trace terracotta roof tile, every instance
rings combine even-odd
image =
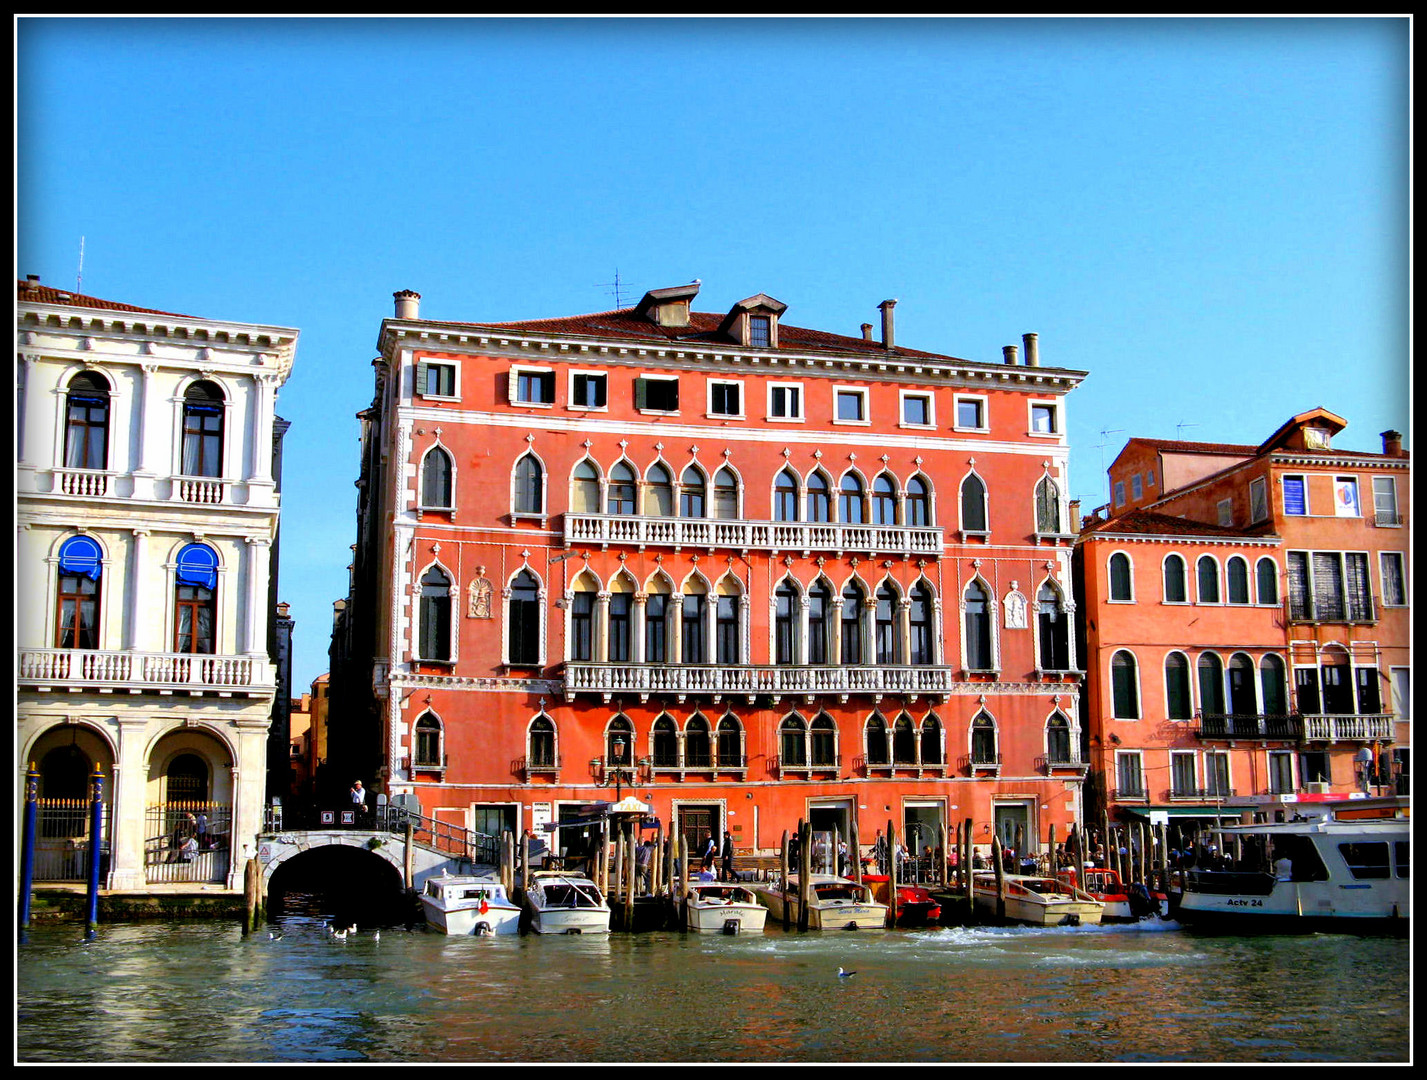
[[[17,298],[19,302],[25,302],[137,313],[162,315],[186,319],[195,317],[172,312],[143,308],[58,289],[35,282],[20,280],[17,284]]]
[[[1246,527],[1227,527],[1145,510],[1133,510],[1118,517],[1092,524],[1084,531],[1088,534],[1108,533],[1119,534],[1192,536],[1212,538],[1260,538],[1276,536],[1272,531],[1272,521]]]
[[[1197,442],[1144,438],[1132,438],[1129,443],[1158,449],[1163,452],[1174,452],[1237,455],[1252,455],[1258,453],[1260,447],[1253,445]]]

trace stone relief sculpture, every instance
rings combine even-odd
[[[490,581],[482,576],[471,581],[468,590],[468,618],[492,619],[492,599],[493,587]],[[482,566],[480,573],[484,570]]]
[[[1027,600],[1017,589],[1017,581],[1011,581],[1011,591],[1004,597],[1004,624],[1006,629],[1027,629]]]

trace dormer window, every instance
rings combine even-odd
[[[739,344],[751,348],[778,348],[778,320],[786,309],[786,305],[771,297],[761,293],[735,303],[718,327],[720,332]]]
[[[752,347],[771,347],[771,317],[767,315],[749,315],[748,320],[749,327],[748,344]]]

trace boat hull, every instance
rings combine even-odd
[[[1384,887],[1369,890],[1333,882],[1275,882],[1269,893],[1211,893],[1187,889],[1181,894],[1173,917],[1195,928],[1239,932],[1294,933],[1322,932],[1337,933],[1405,934],[1410,921],[1410,893],[1405,883],[1386,882]]]
[[[809,904],[808,929],[817,931],[868,929],[885,929],[888,908],[883,904],[836,900]],[[800,917],[800,906],[797,894],[791,890],[785,899],[779,889],[763,889],[758,891],[759,901],[767,908],[772,919],[781,922],[786,904],[790,924],[798,924]]]
[[[545,935],[578,934],[608,934],[610,930],[610,911],[606,908],[540,908],[530,905],[530,928],[533,933]]]
[[[1002,907],[995,880],[989,876],[976,880],[974,888],[974,903],[978,911],[993,917],[1003,917],[1006,921],[1038,927],[1097,925],[1103,920],[1104,904],[1085,893],[1077,891],[1074,895],[1053,891],[1058,883],[1046,883],[1045,891],[1037,892],[1020,883],[1033,880],[1009,875],[1006,879],[1007,889]]]
[[[486,912],[480,912],[478,904],[451,909],[443,907],[429,897],[423,896],[422,903],[427,925],[449,936],[469,936],[477,934],[505,935],[518,933],[521,914],[521,907],[505,904],[492,905],[488,903]]]
[[[686,928],[689,932],[713,934],[755,934],[764,931],[768,910],[758,904],[739,903],[731,904],[694,902],[685,904],[685,918]]]

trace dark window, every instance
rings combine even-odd
[[[748,317],[749,327],[749,347],[769,347],[771,343],[771,316],[751,315]]]
[[[790,471],[784,470],[778,474],[775,482],[774,501],[774,520],[786,522],[797,520],[797,502],[798,486],[796,478]]]
[[[905,500],[907,525],[914,527],[928,527],[931,521],[929,491],[924,481],[917,476],[908,481]]]
[[[705,483],[703,474],[691,467],[685,470],[681,481],[679,513],[681,517],[704,518],[706,513]]]
[[[1113,712],[1115,718],[1139,719],[1137,676],[1136,664],[1132,655],[1124,651],[1113,654],[1111,665]]]
[[[1298,711],[1303,714],[1314,715],[1321,713],[1321,699],[1318,672],[1316,668],[1303,667],[1295,669],[1295,690]]]
[[[667,613],[668,597],[663,594],[652,593],[647,596],[645,611],[645,663],[665,663],[667,659]]]
[[[1188,720],[1192,717],[1191,690],[1188,662],[1184,655],[1179,653],[1171,653],[1165,659],[1165,672],[1167,717],[1172,720]]]
[[[995,723],[985,713],[979,713],[973,722],[971,733],[971,761],[975,764],[995,764],[997,759]]]
[[[555,377],[553,372],[517,372],[517,403],[553,404],[555,400]]]
[[[1128,601],[1132,599],[1131,566],[1129,559],[1125,554],[1118,552],[1109,557],[1109,583],[1110,587],[1109,598],[1116,601]]]
[[[75,376],[69,383],[66,407],[66,439],[64,463],[67,468],[101,470],[107,468],[107,452],[109,417],[109,386],[107,380],[95,373],[86,372]]]
[[[1372,879],[1387,878],[1391,876],[1391,864],[1389,858],[1389,845],[1385,842],[1339,843],[1339,849],[1354,879]]]
[[[542,716],[531,722],[529,738],[529,764],[533,767],[552,768],[556,765],[555,744],[555,727],[552,721],[546,717]]]
[[[441,726],[439,720],[429,712],[423,714],[417,721],[415,727],[415,739],[413,765],[417,767],[426,766],[438,767],[442,764],[440,751],[441,739]]]
[[[424,460],[422,470],[422,506],[436,508],[448,508],[452,506],[452,462],[450,456],[439,447],[435,447],[427,454]]]
[[[1217,655],[1210,653],[1200,655],[1198,666],[1201,711],[1205,714],[1218,715],[1224,714],[1224,684],[1222,663]]]
[[[509,659],[512,664],[536,664],[540,662],[540,639],[541,615],[538,583],[528,571],[523,571],[512,581],[509,614]]]
[[[1358,711],[1359,715],[1373,715],[1381,713],[1380,673],[1376,667],[1361,667],[1354,670],[1357,689]]]
[[[1350,664],[1344,659],[1324,662],[1321,667],[1323,710],[1326,714],[1349,715],[1355,713],[1354,688]]]
[[[795,386],[772,386],[770,390],[770,413],[773,417],[786,418],[801,418],[800,388]]]
[[[1226,568],[1228,602],[1232,604],[1247,604],[1251,602],[1249,587],[1247,562],[1243,559],[1238,557],[1233,557],[1228,562]]]
[[[992,670],[994,666],[992,654],[990,611],[987,592],[976,582],[972,582],[966,590],[965,599],[966,668],[970,670]]]
[[[961,484],[961,501],[962,529],[968,531],[979,532],[987,530],[986,500],[986,491],[984,483],[976,474],[968,474]]]
[[[807,483],[807,520],[811,522],[828,522],[831,518],[831,503],[827,481],[821,473],[815,472],[809,476]]]
[[[956,425],[961,428],[981,429],[985,427],[983,416],[983,402],[973,399],[957,399],[956,404]]]
[[[1040,589],[1037,597],[1040,665],[1043,670],[1060,671],[1069,670],[1069,620],[1062,608],[1061,594],[1048,581]]]
[[[517,462],[515,476],[515,513],[538,514],[543,513],[543,471],[537,460],[531,455],[527,454]]]
[[[1284,663],[1276,656],[1268,655],[1263,657],[1259,664],[1263,698],[1263,713],[1268,716],[1283,716],[1288,714]]]
[[[658,718],[652,726],[652,736],[653,764],[657,767],[674,767],[678,766],[677,734],[675,725],[672,719],[666,715]]]
[[[940,734],[941,730],[939,720],[933,715],[928,715],[921,726],[921,763],[925,765],[934,765],[942,763]]]
[[[613,766],[624,766],[629,764],[632,758],[633,727],[630,721],[621,714],[611,720],[606,733],[606,752],[607,764]]]
[[[1370,620],[1374,617],[1367,555],[1362,553],[1346,553],[1345,558],[1347,616],[1349,620],[1358,621]]]
[[[718,761],[722,767],[742,767],[741,729],[737,721],[731,717],[725,717],[720,721],[718,729]]]
[[[696,714],[687,723],[685,730],[685,765],[691,768],[708,768],[711,763],[711,751],[709,725],[706,719]]]
[[[864,490],[861,480],[853,474],[843,476],[841,484],[841,492],[839,500],[839,520],[848,523],[860,524],[866,521]]]
[[[805,731],[802,720],[795,714],[784,719],[780,726],[780,752],[781,764],[786,767],[806,766],[806,754]]]
[[[817,584],[809,592],[808,647],[807,663],[817,665],[827,665],[830,661],[829,648],[832,637],[831,620],[833,616],[832,599],[829,590],[823,584]]]
[[[610,474],[607,492],[607,513],[611,515],[624,516],[632,516],[635,512],[635,497],[636,485],[634,472],[626,463],[620,462],[613,467]]]
[[[932,615],[933,605],[930,592],[925,586],[919,585],[912,590],[909,612],[910,652],[910,663],[920,665],[925,665],[934,663],[934,656],[932,632]]]
[[[595,593],[586,591],[575,592],[572,600],[570,621],[571,629],[571,659],[578,662],[590,662],[593,658],[593,618]]]
[[[660,411],[677,411],[679,382],[672,379],[641,378],[634,379],[635,403],[637,408]]]
[[[1187,598],[1185,567],[1184,561],[1180,556],[1172,554],[1166,557],[1164,564],[1164,601],[1169,602],[1185,602]]]
[[[1038,484],[1035,492],[1036,528],[1038,533],[1058,533],[1060,529],[1060,504],[1058,488],[1047,476]]]
[[[1068,763],[1072,762],[1070,729],[1068,721],[1064,715],[1056,712],[1047,723],[1047,757],[1051,763]]]
[[[613,663],[623,663],[631,660],[631,641],[632,595],[628,593],[611,593],[608,607],[608,660]]]
[[[682,662],[686,664],[706,664],[704,616],[706,605],[706,598],[701,592],[684,595],[682,609]]]
[[[789,584],[783,584],[776,590],[775,631],[775,652],[774,663],[782,665],[796,664],[797,660],[796,649],[796,636],[798,613],[798,599],[796,591]]]
[[[1218,571],[1217,565],[1211,556],[1206,555],[1200,557],[1197,563],[1197,575],[1198,599],[1200,603],[1207,603],[1216,604],[1220,602],[1220,595]]]
[[[1251,659],[1243,654],[1235,654],[1230,660],[1228,668],[1229,712],[1236,715],[1253,715],[1258,713],[1255,684],[1255,667]]]
[[[822,714],[813,721],[810,731],[811,753],[811,764],[817,767],[831,767],[837,765],[836,748],[836,729],[834,721],[826,714]]]
[[[200,381],[191,385],[186,392],[183,413],[182,471],[185,476],[218,477],[222,475],[222,449],[224,422],[224,398],[221,390],[212,382]]]
[[[711,412],[716,415],[733,416],[742,416],[741,399],[741,385],[733,383],[712,383],[711,388]]]
[[[573,398],[571,405],[593,408],[602,408],[606,406],[606,376],[602,374],[577,374],[573,375]]]
[[[879,714],[874,713],[869,719],[865,727],[866,749],[866,760],[869,765],[884,765],[889,763],[889,751],[888,734],[885,722]]]
[[[916,395],[908,395],[903,398],[903,422],[908,425],[926,426],[930,424],[930,402],[927,397]]]
[[[893,763],[900,765],[916,763],[916,732],[911,718],[904,713],[897,718],[892,731],[892,747]]]
[[[1277,568],[1272,559],[1264,558],[1258,561],[1256,568],[1258,603],[1263,604],[1278,604],[1277,579]]]
[[[862,645],[862,622],[864,603],[863,594],[857,585],[850,583],[843,590],[840,621],[841,643],[840,655],[842,664],[860,665],[864,663]]]
[[[897,513],[896,487],[891,478],[884,474],[878,476],[874,481],[872,495],[872,523],[879,525],[898,525]]]
[[[843,420],[860,421],[865,420],[864,395],[855,391],[837,391],[835,395],[836,401],[836,419]]]
[[[450,589],[450,579],[438,568],[432,567],[421,578],[419,634],[419,658],[425,660],[446,661],[450,659],[451,602]]]
[[[716,625],[716,662],[722,665],[738,665],[741,660],[740,637],[739,596],[722,595],[717,598]]]
[[[418,393],[424,396],[455,397],[455,381],[456,369],[454,365],[425,362],[418,364]]]
[[[1382,593],[1384,604],[1390,606],[1403,606],[1407,605],[1405,586],[1405,580],[1403,556],[1398,552],[1381,552]]]
[[[883,586],[876,593],[875,629],[876,637],[876,660],[879,665],[898,665],[902,663],[900,652],[901,637],[898,615],[899,599],[889,587]]]

